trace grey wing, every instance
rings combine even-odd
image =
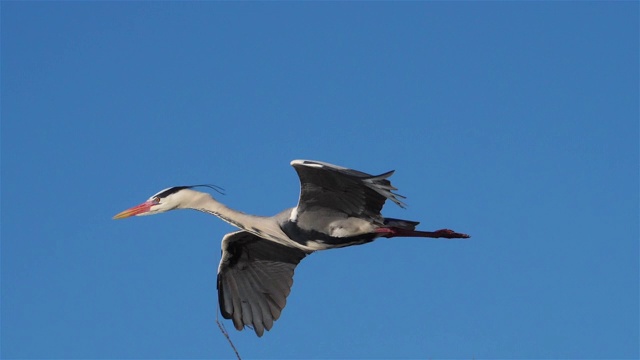
[[[322,208],[342,212],[349,216],[378,218],[385,201],[389,199],[401,207],[406,205],[399,199],[404,197],[393,192],[396,188],[392,186],[388,179],[395,171],[390,171],[376,176],[355,170],[317,161],[303,160],[295,160],[290,163],[298,173],[301,184],[300,198],[296,209],[297,213]]]
[[[263,335],[265,329],[269,330],[273,327],[273,322],[279,318],[293,283],[293,277],[295,266],[308,254],[303,251],[266,240],[245,231],[238,231],[224,235],[222,242],[222,256],[218,271],[217,285],[220,310],[224,318],[232,320],[237,330],[242,330],[244,326],[252,327],[259,337]]]

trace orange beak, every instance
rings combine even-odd
[[[146,202],[123,211],[117,214],[112,218],[115,219],[121,219],[129,217],[138,215],[149,211],[151,207],[151,206],[155,204],[151,201],[146,201]]]

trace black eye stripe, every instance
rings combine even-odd
[[[159,198],[164,198],[172,194],[184,189],[190,188],[192,186],[175,186],[177,187],[172,187],[165,190],[153,196]]]
[[[161,199],[166,197],[179,191],[184,189],[188,189],[196,187],[207,187],[214,190],[219,193],[223,195],[224,195],[224,189],[221,188],[215,185],[207,184],[203,184],[201,185],[181,186],[177,186],[165,189],[151,197],[152,198],[156,198]]]

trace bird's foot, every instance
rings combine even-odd
[[[434,232],[437,236],[437,237],[444,238],[452,239],[463,238],[470,238],[470,236],[466,234],[460,233],[458,233],[452,230],[448,229],[441,229]]]

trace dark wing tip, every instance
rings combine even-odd
[[[226,235],[222,240],[222,257],[219,268],[217,281],[219,306],[223,318],[232,320],[236,329],[241,330],[245,327],[253,329],[257,336],[261,337],[265,330],[270,330],[274,321],[278,319],[286,303],[286,297],[290,294],[295,266],[307,255],[303,251],[263,239],[253,234],[242,230]]]

